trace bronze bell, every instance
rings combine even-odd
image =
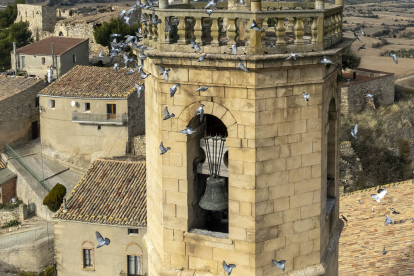
[[[226,187],[224,178],[215,178],[211,176],[207,178],[206,185],[206,189],[204,194],[201,200],[200,199],[199,205],[202,209],[214,211],[218,211],[223,210],[228,208],[228,195]]]

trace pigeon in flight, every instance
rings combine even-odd
[[[274,47],[274,44],[272,40],[270,43],[270,47]]]
[[[346,79],[348,84],[351,85],[353,84],[350,84],[350,83],[352,79]]]
[[[347,218],[343,215],[341,215],[343,219],[346,223],[348,222]]]
[[[124,16],[125,23],[129,26],[131,26],[129,21],[130,19],[130,17],[126,16]]]
[[[354,128],[355,129],[351,129],[351,135],[356,139],[357,139],[357,135],[356,137],[358,129],[358,124],[356,124]]]
[[[165,116],[163,120],[166,120],[170,118],[175,117],[174,113],[171,113],[171,116],[170,113],[168,111],[168,107],[166,106],[164,110],[164,116]]]
[[[182,130],[179,131],[183,134],[186,134],[186,136],[190,135],[196,132],[192,127],[188,126],[186,126],[186,129]]]
[[[291,52],[289,57],[285,59],[288,60],[291,58],[294,58],[292,59],[296,60],[296,56],[301,57],[303,57],[303,55],[299,54],[295,54],[292,52]]]
[[[372,208],[372,212],[374,212],[374,208]]]
[[[155,10],[152,15],[152,25],[157,25],[161,23],[162,23],[162,20],[161,19],[157,19],[157,17],[155,13]]]
[[[264,30],[260,28],[259,28],[256,22],[255,21],[254,19],[253,22],[250,28],[250,29],[254,29],[253,30],[262,32]]]
[[[177,87],[181,85],[178,83],[177,84],[171,87],[170,90],[170,97],[173,97],[177,90]]]
[[[393,220],[385,215],[384,215],[386,218],[385,222],[385,226],[387,226],[387,225],[392,223],[393,221]]]
[[[141,73],[142,71],[142,65],[137,66],[139,65],[135,65],[137,70],[137,72]]]
[[[103,58],[103,50],[102,48],[99,54],[99,58]]]
[[[367,44],[362,45],[362,46],[358,48],[358,51],[362,49],[366,49],[365,46]]]
[[[236,69],[240,69],[248,73],[249,73],[249,70],[245,67],[241,61],[239,61],[238,68]]]
[[[116,73],[118,73],[117,69],[119,66],[119,64],[117,63],[115,63],[113,69]]]
[[[110,38],[119,37],[121,37],[121,34],[110,34]]]
[[[362,202],[359,198],[358,200],[361,205],[362,203]]]
[[[110,240],[107,238],[103,239],[103,238],[99,232],[98,231],[94,232],[96,233],[96,237],[98,242],[98,244],[97,248],[99,248],[105,245],[109,245],[110,244]]]
[[[367,97],[372,100],[373,100],[374,95],[369,93],[367,93],[366,97]]]
[[[382,254],[385,255],[386,255],[387,252],[385,250],[385,245],[383,248]]]
[[[335,64],[330,60],[325,57],[327,56],[323,56],[323,57],[324,58],[317,63],[322,63],[326,65],[329,64]]]
[[[131,75],[135,73],[134,69],[132,68],[130,68],[130,71],[125,74],[130,75]]]
[[[159,155],[163,155],[164,154],[171,149],[170,147],[164,148],[162,141],[160,144],[159,150],[160,148],[161,154]]]
[[[190,38],[190,41],[192,46],[191,48],[195,49],[198,53],[200,50],[199,43],[196,43],[193,38]]]
[[[361,26],[360,28],[362,37],[363,36],[367,36],[366,35],[363,30]]]
[[[362,245],[359,245],[363,248],[366,248]]]
[[[310,93],[306,94],[305,93],[304,91],[303,93],[303,97],[306,101],[310,101],[309,100]]]
[[[139,59],[143,61],[147,58],[148,54],[146,55],[142,54],[144,53],[142,51],[139,56]]]
[[[389,56],[392,57],[395,63],[398,64],[398,60],[396,54],[394,54],[390,53]]]
[[[140,85],[139,86],[136,82],[135,85],[135,86],[137,90],[138,97],[139,99],[141,95],[142,94],[140,93],[145,91],[145,87],[144,84]]]
[[[203,8],[206,9],[207,9],[211,6],[216,7],[217,5],[217,0],[212,0],[208,2],[208,4]]]
[[[222,264],[224,269],[228,274],[229,275],[230,275],[233,269],[237,267],[233,264],[229,264],[228,266],[224,260]]]
[[[390,208],[391,211],[392,209],[392,214],[401,214],[399,212],[395,211],[395,209],[394,208]]]
[[[355,31],[354,32],[354,41],[358,40],[362,42],[359,38]]]
[[[384,197],[387,192],[385,189],[382,191],[377,195],[373,194],[371,195],[377,202],[381,202],[380,200]]]
[[[197,111],[196,109],[193,119],[194,118],[199,114],[200,114],[200,122],[202,122],[203,118],[204,111],[203,109],[204,105],[202,103],[199,109],[198,107]]]
[[[166,21],[165,22],[165,32],[170,32],[174,29],[174,25],[173,27],[168,20]]]
[[[211,9],[210,10],[206,10],[205,13],[208,14],[209,18],[210,16],[213,12],[215,10]]]
[[[209,89],[211,87],[209,86],[205,87],[199,87],[196,91],[196,92],[203,91],[203,92]]]
[[[142,69],[140,73],[141,75],[141,79],[144,79],[151,75],[151,73],[145,74],[145,73]]]
[[[204,60],[207,54],[202,55],[200,58],[199,56],[198,62],[200,62]]]
[[[284,260],[277,262],[276,260],[272,260],[272,262],[276,267],[281,269],[283,273],[285,270],[285,260]]]
[[[245,5],[245,4],[244,0],[239,0],[239,3]]]
[[[126,10],[122,10],[121,14],[120,12],[119,20],[123,20],[122,19],[127,11]]]
[[[162,66],[158,65],[157,65],[159,69],[161,72],[160,76],[161,75],[163,75],[166,82],[168,82],[168,71],[169,73],[170,69],[164,69]]]
[[[236,44],[234,44],[229,48],[231,49],[233,54],[237,54],[237,48]]]

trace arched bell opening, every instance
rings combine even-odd
[[[335,105],[335,100],[331,99],[329,106],[328,115],[328,126],[329,128],[327,134],[327,167],[326,171],[327,187],[326,193],[327,199],[326,206],[327,210],[327,214],[329,217],[329,234],[332,234],[335,226],[335,219],[334,217],[336,212],[335,207],[337,204],[336,186],[338,182],[338,176],[336,172],[336,142],[337,132],[336,128],[337,122],[337,115]]]
[[[187,136],[187,161],[188,166],[192,166],[193,177],[189,177],[188,189],[192,189],[193,196],[189,204],[189,230],[196,229],[206,230],[212,232],[228,233],[228,150],[226,144],[227,133],[228,134],[226,125],[218,118],[213,115],[208,114],[204,114],[201,122],[199,114],[191,120],[188,125],[197,131],[195,133]]]

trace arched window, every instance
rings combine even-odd
[[[128,244],[126,248],[126,267],[127,275],[136,276],[142,275],[143,273],[143,253],[142,249],[137,243],[133,242],[129,244]]]
[[[85,270],[90,270],[94,271],[95,269],[95,262],[94,253],[94,246],[92,242],[88,241],[84,241],[81,245],[81,249],[82,269]]]

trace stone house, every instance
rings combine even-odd
[[[92,271],[96,275],[145,275],[148,270],[148,257],[141,238],[146,234],[147,219],[146,198],[146,166],[145,161],[109,160],[99,159],[94,161],[85,175],[67,197],[63,205],[54,215],[55,247],[55,259],[57,263],[58,275],[64,276],[83,275],[89,275]],[[104,239],[109,238],[110,244],[99,248],[95,232],[99,232]]]
[[[89,65],[89,55],[88,38],[53,37],[49,37],[49,38],[27,45],[21,48],[16,49],[16,57],[13,50],[11,53],[11,60],[12,68],[14,71],[17,63],[17,69],[26,71],[26,75],[42,78],[46,77],[48,68],[53,65],[56,69],[53,74],[55,78],[58,78],[77,65]],[[53,45],[53,55],[52,52],[52,43]]]
[[[43,80],[30,77],[21,77],[10,76],[0,79],[0,110],[2,111],[0,114],[0,149],[3,149],[3,142],[12,145],[18,145],[29,141],[39,137],[39,113],[36,109],[38,106],[38,101],[37,94],[48,85]]]
[[[77,66],[54,82],[39,93],[39,100],[42,111],[40,117],[41,125],[43,153],[51,158],[78,168],[83,171],[90,165],[93,160],[103,157],[122,156],[130,153],[133,146],[134,137],[145,133],[144,94],[139,99],[136,92],[135,83],[140,83],[140,76],[136,73],[132,75],[126,75],[128,69],[118,68],[119,73],[114,72],[113,68],[103,67]]]
[[[5,204],[10,202],[13,197],[16,197],[16,183],[17,175],[13,172],[7,168],[6,163],[0,156],[0,204]]]
[[[350,79],[350,83],[346,82],[339,85],[341,93],[341,102],[342,106],[341,113],[345,115],[349,113],[357,113],[368,107],[377,108],[380,106],[389,105],[394,103],[394,94],[395,78],[394,73],[391,73],[360,68],[354,68],[356,69],[351,69],[343,73],[344,79]],[[367,92],[374,95],[373,101],[366,97]]]

